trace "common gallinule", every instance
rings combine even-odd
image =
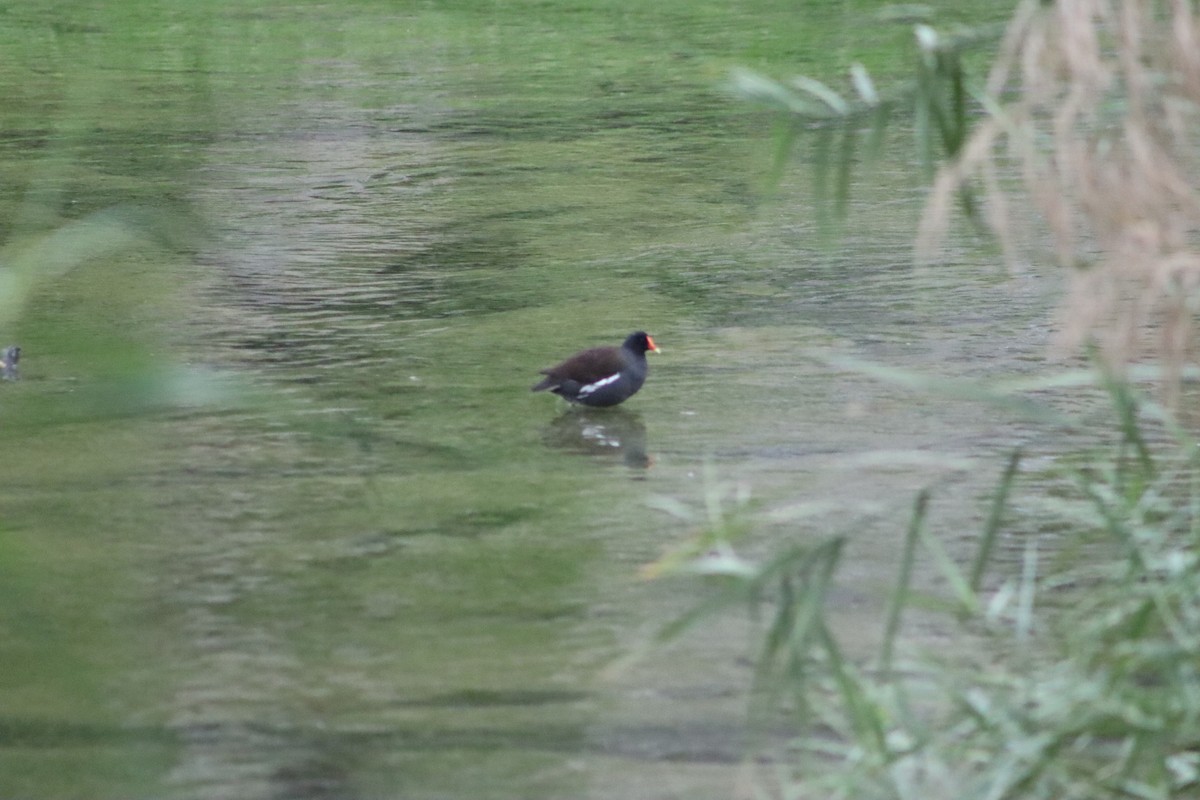
[[[615,406],[635,394],[643,385],[648,371],[646,351],[658,352],[658,348],[651,337],[643,331],[630,334],[620,347],[602,347],[585,350],[550,368],[540,371],[547,377],[532,387],[533,392],[548,390],[572,402],[594,407]]]

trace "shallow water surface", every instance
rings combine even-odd
[[[782,542],[847,532],[851,542],[833,615],[851,642],[869,643],[915,491],[935,486],[935,522],[952,542],[977,531],[982,497],[1014,445],[1051,459],[1065,440],[966,402],[926,397],[829,366],[828,355],[848,355],[947,376],[1009,375],[1039,366],[1056,286],[1034,270],[1014,277],[965,244],[941,267],[913,269],[909,242],[920,199],[899,155],[864,188],[844,246],[817,248],[802,191],[762,192],[770,157],[769,118],[736,104],[716,88],[731,65],[823,70],[850,45],[884,48],[897,34],[882,26],[855,38],[849,3],[817,4],[803,17],[788,4],[663,4],[628,12],[602,3],[562,9],[465,3],[397,10],[386,4],[194,7],[154,4],[171,24],[81,6],[71,21],[29,13],[14,22],[28,46],[3,59],[5,86],[23,85],[1,148],[9,240],[51,253],[52,233],[89,219],[130,234],[130,246],[89,247],[31,294],[7,331],[24,346],[23,381],[0,385],[0,421],[7,439],[0,555],[11,668],[0,681],[0,795],[29,797],[336,798],[728,797],[744,779],[744,713],[754,630],[742,620],[719,620],[668,646],[646,648],[656,630],[701,596],[690,580],[643,581],[638,570],[690,535],[697,524],[663,512],[665,498],[703,517],[707,500],[752,494],[764,512],[745,550],[751,558]],[[649,329],[661,346],[644,389],[619,409],[590,412],[529,391],[538,370],[583,347],[618,342],[633,329]],[[827,505],[799,522],[785,509],[809,501]]]

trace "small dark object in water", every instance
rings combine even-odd
[[[21,352],[21,347],[13,345],[6,348],[0,354],[0,377],[7,380],[15,380],[19,377],[18,364]]]
[[[572,402],[595,407],[613,406],[623,402],[639,390],[644,382],[648,369],[646,351],[659,352],[651,336],[639,331],[630,335],[620,347],[604,347],[585,350],[553,367],[540,371],[547,377],[531,388],[534,392],[548,390]]]

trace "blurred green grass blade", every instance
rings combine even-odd
[[[813,96],[819,100],[835,115],[844,116],[849,113],[850,107],[844,98],[825,84],[815,79],[805,76],[797,76],[791,80],[794,87]]]
[[[851,82],[860,99],[869,106],[877,106],[880,102],[880,97],[869,72],[861,62],[854,62],[850,68]]]
[[[1128,381],[1115,376],[1110,370],[1102,369],[1099,373],[1103,379],[1104,388],[1108,391],[1118,418],[1118,422],[1124,441],[1135,448],[1140,468],[1145,478],[1152,478],[1156,471],[1154,461],[1138,420],[1140,402],[1139,398]]]
[[[104,213],[96,213],[61,225],[51,231],[6,244],[0,255],[0,325],[8,325],[14,321],[30,295],[38,286],[62,275],[86,262],[107,257],[138,246],[146,241],[138,230]]]
[[[932,557],[935,565],[946,580],[959,607],[971,616],[977,615],[980,609],[978,595],[972,591],[968,580],[950,557],[936,536],[923,527],[918,529],[918,538]]]
[[[917,496],[906,535],[896,586],[890,597],[881,651],[881,670],[886,677],[891,671],[895,640],[899,630],[902,613],[909,603],[911,580],[917,542],[925,521],[930,493],[928,489],[923,489]]]
[[[873,163],[878,161],[882,152],[890,120],[893,112],[889,104],[881,104],[873,110],[870,116],[870,126],[868,131],[866,144],[864,148],[864,160],[868,163]]]
[[[799,133],[799,128],[793,120],[784,118],[777,121],[775,125],[774,146],[771,167],[768,176],[768,186],[772,188],[777,187],[782,179]]]
[[[737,69],[732,74],[730,83],[734,94],[742,99],[787,112],[800,117],[814,119],[827,119],[832,115],[829,106],[823,102],[817,103],[807,99],[780,82],[756,72],[745,69]]]
[[[156,248],[174,250],[192,246],[198,238],[198,224],[188,214],[172,209],[154,209],[133,205],[117,205],[59,224],[47,231],[20,235],[6,243],[0,250],[0,326],[8,326],[16,320],[31,294],[41,286],[85,264],[103,260],[126,252]]]
[[[1075,427],[1079,425],[1079,421],[1043,403],[1024,397],[1016,396],[1013,390],[1002,383],[989,383],[965,379],[931,376],[915,371],[882,365],[857,358],[839,355],[831,355],[821,358],[824,362],[835,368],[863,374],[885,382],[945,398],[981,402],[1001,409],[1026,420],[1065,427]]]
[[[751,590],[751,582],[734,578],[724,582],[720,589],[693,606],[660,629],[654,637],[658,642],[666,642],[673,640],[702,620],[709,618],[715,614],[733,608],[744,609],[755,596]]]
[[[914,119],[913,135],[915,148],[918,154],[924,178],[927,182],[931,181],[936,170],[934,139],[935,90],[932,72],[926,63],[927,59],[922,57],[918,66],[915,87],[912,99]]]
[[[828,668],[832,673],[857,742],[870,748],[877,754],[885,756],[888,750],[885,726],[882,714],[863,682],[843,655],[830,629],[822,620],[817,631],[820,643],[826,654]]]
[[[970,587],[975,593],[979,591],[985,569],[990,560],[1011,489],[1017,473],[1022,455],[1019,447],[1011,453],[994,496],[984,528],[975,559],[972,565],[970,575]]]
[[[1038,551],[1036,538],[1031,538],[1027,541],[1022,563],[1022,574],[1017,598],[1016,631],[1016,638],[1018,642],[1028,642],[1034,630],[1034,604],[1038,583]]]
[[[691,523],[696,521],[697,516],[687,504],[669,496],[656,494],[648,497],[644,502],[647,507],[667,514],[678,520]]]
[[[944,139],[945,155],[951,159],[958,158],[969,131],[969,126],[966,114],[966,99],[967,95],[964,84],[965,78],[960,59],[956,53],[946,52],[940,60],[948,84],[948,92]]]
[[[765,637],[756,684],[769,685],[781,659],[785,664],[785,673],[803,661],[814,640],[815,625],[823,623],[825,600],[838,564],[844,540],[836,536],[816,547],[791,547],[781,556],[764,565],[759,582],[760,588],[775,587],[777,595],[776,610]]]

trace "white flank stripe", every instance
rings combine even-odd
[[[584,386],[578,392],[578,397],[584,397],[616,381],[620,378],[620,373],[616,373],[600,380]]]

